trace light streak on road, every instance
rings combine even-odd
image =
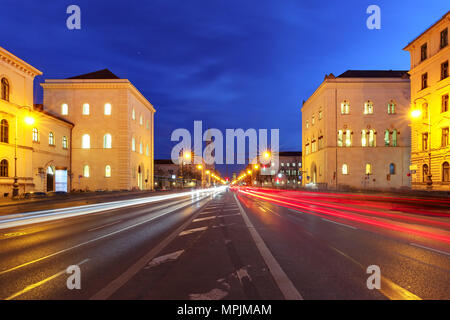
[[[77,216],[107,211],[140,205],[191,196],[193,202],[196,202],[206,197],[225,191],[227,187],[226,186],[218,187],[164,195],[153,196],[142,198],[124,200],[102,203],[71,207],[66,208],[54,209],[8,215],[0,218],[0,229],[3,229],[35,223],[60,219],[64,219]]]

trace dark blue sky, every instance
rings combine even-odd
[[[401,49],[450,9],[449,0],[322,1],[278,0],[201,0],[181,1],[161,0],[129,1],[78,0],[70,1],[2,0],[0,15],[0,45],[44,72],[44,78],[64,78],[105,68],[132,82],[156,108],[155,127],[155,158],[168,158],[173,144],[170,140],[171,132],[177,128],[193,129],[193,120],[203,120],[204,127],[231,128],[280,128],[280,150],[301,150],[301,105],[322,81],[326,73],[340,74],[348,69],[409,69],[409,55]],[[66,8],[72,4],[80,5],[82,14],[82,30],[71,31],[66,28]],[[382,17],[382,30],[367,30],[366,25],[366,8],[372,4],[380,5]]]

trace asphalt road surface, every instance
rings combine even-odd
[[[63,209],[2,216],[0,220],[0,299],[7,299],[310,299],[450,299],[450,201],[446,199],[422,199],[377,195],[359,195],[272,190],[253,188],[240,188],[229,191],[220,189],[115,201]],[[68,289],[67,282],[73,281],[71,266],[79,266],[81,289]],[[368,278],[372,276],[374,268],[380,271],[380,289],[368,287]]]

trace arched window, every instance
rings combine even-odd
[[[8,80],[6,78],[2,78],[1,83],[1,99],[8,101],[9,101],[9,98],[10,88]]]
[[[3,119],[1,120],[0,129],[0,142],[7,143],[9,143],[9,124],[7,120]]]
[[[389,166],[389,173],[390,175],[394,175],[396,171],[395,168],[395,164],[393,163],[392,162]]]
[[[347,164],[343,164],[342,167],[342,174],[344,175],[348,175],[348,166]]]
[[[84,165],[83,170],[83,176],[87,178],[88,177],[90,177],[90,167],[88,165]]]
[[[376,135],[375,130],[371,129],[370,131],[369,129],[369,133],[368,146],[371,147],[375,147],[376,143]]]
[[[7,177],[9,176],[8,167],[8,161],[6,159],[2,159],[0,163],[0,176],[3,177]]]
[[[344,100],[341,104],[341,114],[349,114],[349,110],[350,106],[349,102],[346,100]]]
[[[397,137],[398,133],[396,129],[394,129],[392,133],[392,145],[393,147],[397,147],[398,143],[397,142]]]
[[[136,144],[135,139],[136,138],[132,137],[131,147],[132,151],[136,151]]]
[[[338,137],[337,141],[338,147],[343,147],[343,130],[338,130]]]
[[[104,106],[104,114],[107,115],[111,115],[112,109],[111,105],[110,103],[106,103]]]
[[[105,177],[111,177],[111,167],[110,165],[106,165],[105,168]]]
[[[396,104],[392,99],[388,104],[388,114],[395,114],[396,112]]]
[[[84,103],[86,104],[83,104],[82,113],[84,115],[89,115],[90,113],[90,105],[88,103]]]
[[[149,146],[147,143],[146,148],[146,155],[149,156]]]
[[[142,127],[143,124],[143,117],[144,116],[140,115],[140,119],[139,122]]]
[[[422,178],[423,182],[426,182],[427,181],[428,173],[429,169],[428,171],[428,165],[426,164],[424,164],[422,168]]]
[[[33,128],[32,131],[32,141],[35,142],[39,142],[39,132],[37,128]]]
[[[351,130],[347,129],[345,133],[346,137],[345,135],[345,146],[347,147],[351,147],[352,145],[352,134]]]
[[[85,149],[90,149],[90,135],[88,134],[84,134],[82,137],[82,148]]]
[[[363,129],[362,131],[362,135],[361,142],[362,147],[367,147],[367,130]]]
[[[61,114],[64,115],[68,115],[68,104],[65,103],[61,105]]]
[[[112,138],[111,134],[108,133],[104,135],[103,143],[103,147],[106,149],[108,149],[112,148]]]
[[[63,149],[68,149],[68,141],[66,136],[63,136],[62,139],[62,145]]]
[[[132,120],[135,120],[136,119],[135,110],[133,107],[132,112]]]
[[[442,181],[445,182],[450,182],[450,167],[449,162],[444,162],[442,165]]]
[[[54,135],[53,132],[50,132],[49,135],[49,145],[53,146],[55,143]]]
[[[364,114],[373,114],[374,109],[373,102],[369,100],[366,103],[365,101],[364,108]]]
[[[390,143],[390,132],[387,128],[387,130],[385,130],[385,138],[384,136],[385,146],[388,147],[389,147]]]
[[[139,150],[140,154],[143,154],[143,143],[141,140],[140,143]]]

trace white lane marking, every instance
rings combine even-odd
[[[424,249],[432,251],[438,253],[443,254],[449,256],[450,256],[450,253],[448,252],[443,251],[436,249],[420,245],[421,244],[411,243],[410,244],[410,245],[418,247]]]
[[[335,221],[329,220],[325,218],[321,218],[321,220],[336,224],[342,226],[353,229],[353,230],[357,230],[357,228],[352,226],[341,223]]]
[[[43,280],[28,286],[22,290],[17,292],[10,296],[5,299],[6,300],[11,300],[19,296],[36,288],[60,276],[61,275],[66,273],[66,270],[63,270]],[[90,259],[86,259],[76,264],[77,265],[79,266],[83,264],[88,261]]]
[[[287,209],[290,211],[295,213],[299,213],[306,214],[306,213],[301,211],[292,209]]]
[[[167,214],[180,209],[188,206],[194,203],[193,201],[189,204],[182,204],[163,210],[157,215],[143,221],[115,231],[101,236],[62,250],[37,259],[33,260],[11,268],[1,271],[0,270],[0,275],[13,271],[31,264],[41,261],[72,250],[88,244],[111,236],[149,222]]]
[[[170,242],[177,237],[179,233],[183,231],[198,215],[198,213],[194,213],[192,217],[189,219],[166,238],[157,245],[125,271],[125,272],[112,281],[105,287],[92,296],[89,300],[105,300],[110,297],[143,268],[144,268],[146,264],[159,254]]]
[[[234,213],[236,214],[231,214],[219,215],[219,217],[226,217],[235,216],[239,216],[242,214],[240,213]]]
[[[199,227],[201,228],[197,228],[186,230],[180,233],[179,236],[189,235],[190,234],[198,232],[207,230],[209,228],[207,227]]]
[[[258,208],[264,212],[267,212],[267,210],[262,207],[260,207]]]
[[[97,227],[90,229],[87,231],[89,232],[104,228],[110,226],[120,223],[120,222],[124,220],[120,220],[115,222],[110,223]]]
[[[215,288],[210,291],[209,292],[196,294],[197,293],[189,294],[189,300],[221,300],[227,296],[228,294],[227,292],[221,289]]]
[[[288,300],[303,300],[303,298],[276,260],[255,228],[248,217],[239,201],[235,194],[234,197],[240,209],[242,216],[247,227],[254,241],[270,272],[278,286],[284,297]]]
[[[157,257],[151,260],[144,269],[149,269],[156,266],[163,264],[163,263],[173,261],[177,259],[184,251],[185,250],[180,250],[161,256]]]
[[[194,222],[198,222],[205,221],[209,220],[214,219],[217,217],[215,216],[209,216],[211,217],[199,218],[192,221]]]

